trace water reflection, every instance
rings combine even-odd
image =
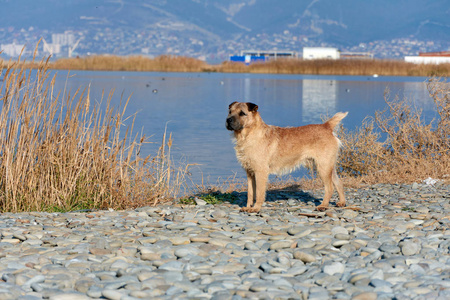
[[[328,116],[333,115],[336,111],[336,106],[338,86],[338,82],[335,80],[320,80],[304,79],[302,82],[302,121],[305,123],[316,123],[321,121],[321,116],[328,115]]]
[[[429,94],[426,82],[408,82],[403,84],[404,93],[403,93],[405,98],[410,100],[411,103],[420,107],[425,110],[434,110],[434,103],[431,101],[429,101]]]
[[[244,81],[244,96],[243,101],[246,102],[253,102],[256,100],[252,99],[251,98],[251,82],[250,78],[245,78]]]

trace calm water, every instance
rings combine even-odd
[[[383,95],[386,88],[390,89],[392,97],[396,95],[410,99],[430,117],[434,116],[433,105],[426,88],[426,78],[418,77],[377,77],[276,75],[206,73],[102,72],[75,71],[69,72],[59,71],[56,84],[58,89],[75,91],[79,87],[85,88],[90,84],[91,100],[101,101],[103,91],[107,94],[114,88],[113,104],[118,105],[122,94],[125,99],[132,95],[127,110],[127,116],[136,113],[135,132],[142,130],[148,136],[152,136],[150,140],[155,143],[144,145],[143,154],[152,154],[156,153],[166,126],[174,140],[173,156],[175,161],[181,160],[199,165],[191,169],[193,180],[199,184],[201,178],[210,183],[233,176],[244,177],[244,173],[236,160],[229,132],[224,128],[229,104],[234,101],[249,101],[258,104],[260,113],[266,123],[281,126],[299,126],[311,123],[320,123],[322,115],[331,115],[339,111],[348,111],[349,115],[343,121],[344,126],[351,129],[359,125],[364,118],[385,107]],[[298,177],[305,175],[305,171],[298,171],[292,175]]]

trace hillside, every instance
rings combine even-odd
[[[241,48],[250,48],[255,47],[299,50],[303,46],[329,45],[351,50],[361,44],[388,42],[397,39],[429,42],[446,47],[450,40],[450,8],[448,0],[425,1],[421,0],[405,0],[395,1],[385,0],[371,1],[349,0],[285,0],[281,1],[265,0],[232,0],[228,1],[216,0],[112,0],[108,1],[90,0],[0,0],[0,8],[3,13],[0,22],[0,36],[2,44],[15,42],[28,44],[42,36],[50,42],[52,33],[61,33],[68,30],[74,31],[77,38],[82,37],[83,41],[78,49],[79,53],[112,53],[117,54],[132,53],[146,53],[156,55],[173,51],[173,54],[189,55],[193,53],[205,55],[237,51]],[[442,50],[433,48],[423,50]],[[109,47],[105,43],[115,44]]]

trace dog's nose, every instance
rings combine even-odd
[[[232,122],[232,118],[231,117],[226,119],[227,124],[230,124]]]

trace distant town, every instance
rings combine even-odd
[[[180,31],[179,35],[171,31],[169,35],[163,30],[133,30],[105,28],[80,31],[73,30],[60,32],[51,32],[33,27],[17,29],[13,27],[0,28],[0,48],[2,52],[0,56],[4,59],[18,57],[25,45],[24,55],[29,55],[33,52],[37,42],[41,40],[38,50],[39,56],[51,55],[53,59],[68,57],[108,54],[115,55],[141,55],[151,57],[166,54],[192,57],[212,63],[219,63],[227,60],[233,55],[238,55],[242,50],[259,49],[270,51],[290,51],[299,53],[299,57],[302,57],[302,48],[307,47],[329,47],[338,49],[343,53],[369,53],[376,58],[385,58],[402,59],[406,56],[412,56],[417,55],[421,52],[436,52],[450,50],[450,41],[423,41],[412,38],[405,38],[389,40],[381,40],[368,43],[362,43],[349,47],[315,41],[305,36],[293,35],[288,29],[280,34],[257,34],[253,36],[242,36],[234,40],[223,41],[219,40],[215,41],[198,36],[188,35]],[[170,24],[172,28],[177,24]]]

